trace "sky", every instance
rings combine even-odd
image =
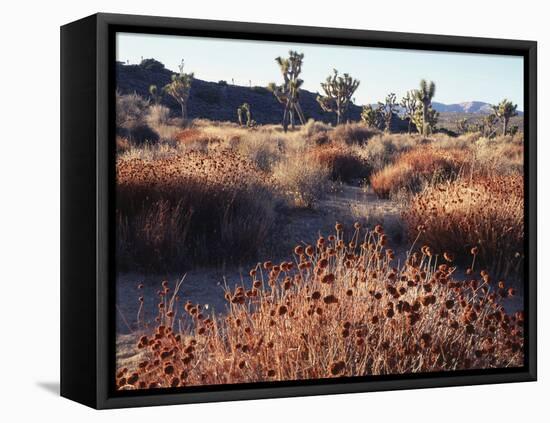
[[[301,77],[304,81],[303,89],[314,92],[321,92],[320,83],[336,68],[341,73],[346,72],[361,82],[354,96],[356,104],[368,104],[382,101],[388,93],[393,92],[400,98],[409,90],[417,88],[421,79],[433,80],[436,84],[436,93],[433,101],[448,104],[470,101],[482,101],[494,104],[506,98],[517,104],[519,110],[523,110],[523,58],[518,56],[437,52],[410,50],[261,41],[126,33],[118,33],[116,57],[118,61],[137,65],[142,59],[153,58],[161,62],[170,70],[177,71],[179,63],[184,59],[186,72],[194,72],[196,78],[216,82],[222,80],[239,85],[265,86],[271,82],[280,83],[282,79],[279,68],[274,59],[278,56],[288,56],[288,51],[293,50],[304,53]]]

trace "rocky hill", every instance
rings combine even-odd
[[[250,105],[253,119],[260,124],[280,123],[282,119],[283,107],[265,87],[247,87],[228,84],[224,81],[217,82],[209,82],[195,78],[191,90],[188,107],[189,118],[203,118],[222,121],[237,121],[236,109],[245,102]],[[145,98],[149,97],[149,87],[156,84],[160,89],[169,82],[173,73],[157,62],[156,66],[128,65],[117,63],[116,67],[117,89],[123,94],[135,92]],[[317,93],[301,90],[300,95],[300,103],[306,119],[312,118],[319,121],[332,122],[335,118],[335,114],[324,112],[319,106],[316,100]],[[360,120],[361,106],[351,105],[349,111],[349,120]],[[176,112],[180,109],[175,101],[168,96],[164,96],[161,102]]]
[[[237,108],[244,103],[248,103],[251,108],[252,118],[260,124],[276,124],[282,122],[283,107],[275,98],[273,94],[264,87],[257,86],[251,87],[232,85],[225,81],[209,82],[195,78],[191,89],[188,107],[189,118],[202,118],[220,121],[237,121]],[[160,62],[149,59],[138,65],[127,65],[117,61],[116,70],[117,90],[122,94],[136,93],[145,98],[149,98],[149,86],[154,85],[161,88],[170,82],[173,72],[165,68]],[[335,123],[335,113],[324,112],[316,101],[317,93],[300,90],[300,104],[306,119],[312,119],[329,123]],[[353,121],[359,121],[362,107],[351,103],[348,113],[348,118]],[[161,103],[173,110],[174,114],[179,114],[179,106],[170,96],[163,96]],[[406,131],[407,123],[396,117],[392,127],[396,130]]]
[[[189,99],[188,112],[190,118],[202,118],[220,121],[237,121],[236,109],[245,102],[250,105],[253,119],[260,124],[276,124],[282,121],[283,107],[267,89],[259,86],[249,87],[229,84],[225,81],[211,82],[198,79],[194,79]],[[160,89],[170,82],[173,72],[165,68],[163,64],[153,59],[147,59],[139,65],[128,65],[117,61],[116,68],[117,89],[122,94],[137,93],[145,98],[149,98],[149,87],[154,84]],[[450,115],[465,114],[472,116],[492,113],[491,104],[479,101],[472,101],[455,104],[446,104],[433,102],[434,109],[441,113]],[[335,114],[322,111],[316,100],[317,93],[301,90],[300,95],[300,103],[306,119],[312,119],[329,123],[335,123]],[[352,103],[349,108],[348,118],[353,121],[360,121],[361,107]],[[175,115],[179,113],[179,106],[170,96],[163,96],[162,103],[174,111]],[[396,116],[392,124],[394,131],[407,131],[407,123]]]

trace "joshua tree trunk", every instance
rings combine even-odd
[[[187,117],[186,104],[181,103],[181,111],[182,119],[185,126],[186,120],[187,122]]]
[[[412,134],[411,133],[411,120],[409,117],[408,122],[408,135]]]
[[[422,135],[427,135],[428,123],[427,121],[428,117],[428,110],[429,104],[426,102],[424,102],[423,105],[422,116],[423,114],[423,123],[422,121],[423,126],[422,131]]]
[[[301,123],[303,126],[305,123],[305,118],[302,111],[300,104],[298,102],[295,104],[295,108]]]
[[[509,118],[505,116],[503,118],[503,135],[506,135],[507,133],[508,122]]]

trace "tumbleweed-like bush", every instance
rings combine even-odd
[[[297,245],[290,261],[276,262],[267,261],[250,269],[250,283],[226,287],[225,295],[228,305],[227,315],[215,315],[204,306],[180,299],[181,281],[172,288],[164,281],[158,299],[140,297],[138,301],[158,301],[156,329],[139,333],[136,349],[142,353],[135,365],[118,369],[116,379],[118,390],[327,378],[345,376],[399,374],[481,368],[517,367],[523,365],[523,312],[508,315],[499,303],[515,293],[501,282],[494,290],[487,272],[475,270],[465,281],[456,278],[452,257],[447,253],[440,262],[431,247],[426,245],[409,255],[400,267],[396,262],[395,254],[387,245],[387,237],[380,225],[369,231],[356,224],[349,237],[344,236],[342,225],[337,224],[335,236],[319,237],[316,245]]]

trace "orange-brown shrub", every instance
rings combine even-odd
[[[234,262],[255,256],[268,234],[273,222],[274,188],[271,179],[245,159],[231,152],[205,154],[197,151],[190,151],[182,155],[173,154],[170,158],[150,159],[133,158],[117,160],[117,183],[116,196],[118,263],[122,268],[129,267],[162,269],[173,268],[180,269],[191,263],[220,263],[226,261]]]
[[[380,226],[366,232],[357,226],[351,237],[344,239],[342,225],[337,225],[336,234],[327,238],[320,237],[316,246],[298,245],[291,261],[276,262],[266,261],[250,270],[251,283],[226,289],[227,316],[216,316],[199,304],[178,301],[181,282],[172,289],[164,282],[158,298],[146,299],[158,303],[157,329],[140,332],[135,349],[143,355],[131,368],[118,368],[116,378],[118,390],[326,378],[344,376],[380,375],[469,369],[518,367],[523,365],[523,312],[508,315],[500,303],[515,292],[502,285],[494,292],[486,277],[469,276],[468,281],[455,280],[451,263],[435,265],[430,248],[426,247],[409,255],[405,263],[398,267],[394,252],[387,247],[387,237]]]
[[[520,174],[493,178],[479,177],[473,180],[463,179],[451,183],[441,184],[430,188],[415,197],[402,215],[409,229],[411,238],[417,237],[417,227],[422,224],[427,230],[420,235],[421,240],[438,252],[449,251],[457,256],[470,259],[471,248],[478,248],[477,259],[479,263],[490,268],[494,274],[503,275],[520,269],[523,262],[524,224],[524,179]]]
[[[375,193],[381,198],[387,198],[403,189],[413,193],[420,191],[425,185],[454,179],[470,165],[471,158],[467,151],[454,149],[443,150],[432,146],[420,146],[399,156],[396,161],[371,176],[370,183]]]
[[[362,179],[368,177],[371,171],[371,167],[367,161],[359,156],[350,148],[346,144],[338,143],[339,144],[322,145],[311,149],[309,159],[317,162],[326,167],[330,170],[331,179],[346,182],[350,182],[355,179]]]
[[[187,128],[178,132],[174,137],[176,144],[179,144],[179,146],[184,146],[188,148],[197,150],[206,151],[209,146],[213,144],[219,144],[223,142],[221,138],[214,136],[204,132],[203,130],[195,128]]]

